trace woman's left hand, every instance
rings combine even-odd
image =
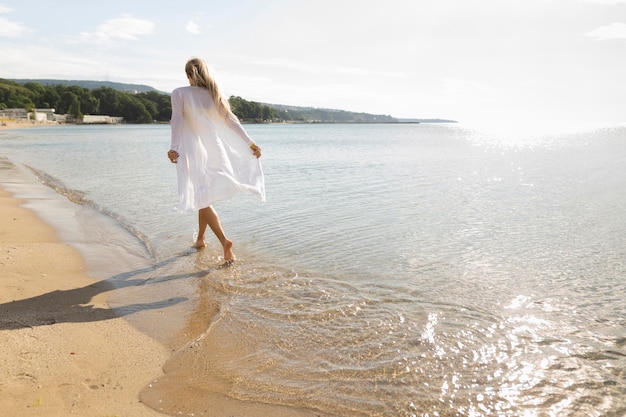
[[[168,157],[172,163],[177,163],[177,160],[179,156],[178,152],[177,152],[173,150],[169,150],[167,156],[168,154]]]

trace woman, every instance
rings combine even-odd
[[[264,177],[260,162],[261,150],[248,135],[231,109],[204,61],[194,57],[186,63],[185,69],[190,85],[176,89],[172,92],[171,145],[167,155],[171,162],[177,164],[179,202],[176,209],[181,212],[192,210],[198,210],[199,231],[195,247],[200,248],[205,247],[205,232],[208,225],[223,246],[225,262],[234,262],[233,243],[226,237],[217,214],[212,207],[213,202],[229,199],[241,191],[247,190],[265,199]]]

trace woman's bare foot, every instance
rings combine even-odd
[[[202,248],[206,247],[206,244],[203,238],[199,238],[196,240],[196,244],[195,242],[194,247],[199,249]]]
[[[227,239],[223,242],[224,254],[224,260],[228,262],[231,262],[235,260],[235,256],[232,250],[233,242]]]

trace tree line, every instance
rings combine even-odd
[[[0,78],[0,110],[8,108],[24,108],[29,111],[38,108],[53,108],[57,114],[68,114],[76,120],[82,120],[83,114],[122,117],[125,123],[142,123],[169,122],[171,118],[171,96],[154,90],[132,93],[105,86],[90,88],[76,85],[56,84],[44,84],[35,80],[21,83]],[[279,105],[269,105],[246,100],[238,96],[230,96],[229,101],[234,114],[243,122],[262,123],[273,122],[318,123],[396,123],[400,121],[388,115],[377,115],[339,110]]]
[[[136,93],[124,92],[107,87],[101,87],[90,89],[78,86],[61,84],[45,85],[35,82],[29,82],[22,84],[0,78],[0,110],[10,108],[24,108],[28,110],[39,108],[54,108],[56,114],[68,114],[80,121],[85,114],[95,115],[100,114],[117,117],[122,117],[125,123],[139,123],[170,122],[172,112],[170,95],[154,91]],[[277,110],[266,105],[246,100],[240,97],[231,96],[229,100],[232,110],[242,121],[255,122],[280,122]]]

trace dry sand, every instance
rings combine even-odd
[[[53,123],[46,123],[30,121],[17,121],[13,120],[9,121],[5,120],[0,120],[0,129],[12,129],[25,128],[43,126],[54,126],[59,124]]]
[[[116,416],[163,416],[139,402],[138,394],[150,381],[161,374],[161,367],[169,355],[168,349],[137,330],[107,307],[106,299],[109,289],[87,276],[83,260],[75,250],[60,241],[55,231],[30,211],[19,206],[19,202],[0,188],[0,416],[65,416],[69,415],[109,417]]]

